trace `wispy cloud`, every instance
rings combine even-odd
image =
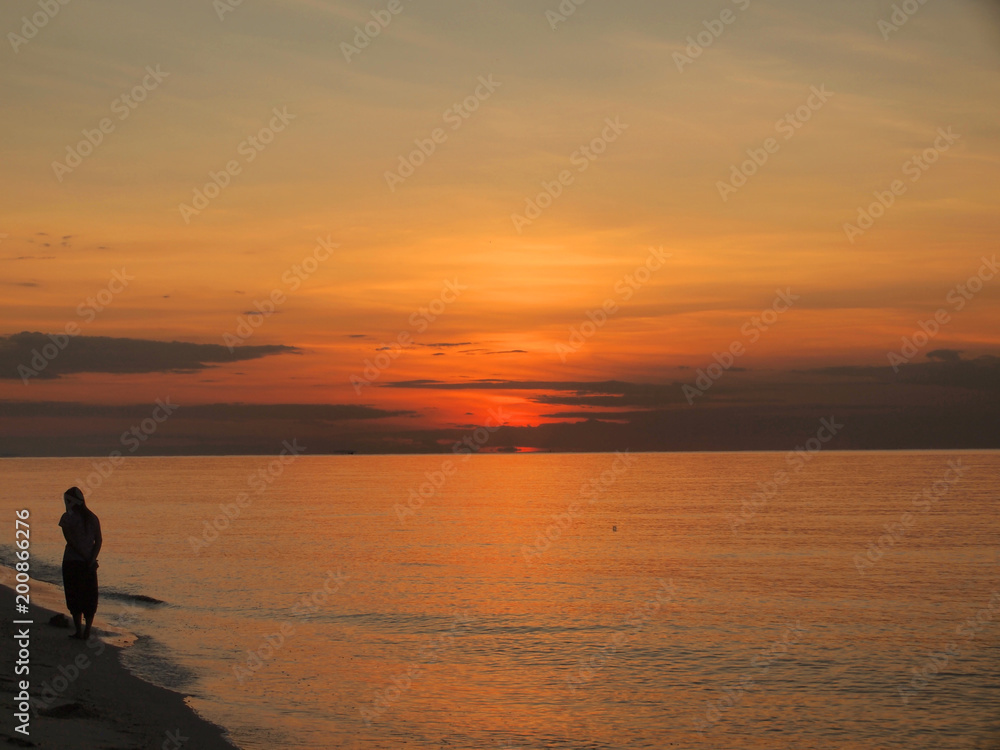
[[[0,378],[21,379],[20,366],[33,367],[32,361],[41,356],[45,366],[36,370],[38,379],[53,379],[75,373],[144,373],[195,372],[225,363],[257,359],[278,354],[295,354],[301,351],[295,347],[280,345],[247,346],[237,347],[231,353],[226,346],[173,341],[168,342],[138,339],[82,336],[70,337],[62,335],[65,342],[64,348],[59,348],[47,334],[27,331],[0,338]],[[55,349],[55,356],[47,357],[41,353]]]

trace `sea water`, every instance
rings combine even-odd
[[[470,748],[998,748],[1000,743],[1000,452],[825,452],[814,454],[540,454],[457,456],[337,456],[130,458],[104,478],[92,475],[94,459],[7,459],[0,461],[6,507],[31,509],[34,575],[57,582],[63,543],[57,524],[66,487],[88,482],[88,503],[103,521],[100,617],[136,635],[123,660],[138,676],[187,694],[193,709],[224,727],[241,748]]]

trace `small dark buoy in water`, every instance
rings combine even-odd
[[[615,526],[617,525],[613,526],[613,532],[617,532],[617,526]]]

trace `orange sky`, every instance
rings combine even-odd
[[[0,28],[9,33],[0,85],[5,108],[0,255],[3,338],[24,331],[57,332],[76,322],[84,336],[226,346],[253,304],[279,291],[283,301],[241,345],[292,347],[296,350],[172,373],[168,367],[128,374],[68,371],[22,384],[9,340],[0,400],[140,405],[169,394],[182,403],[339,404],[414,411],[421,426],[447,428],[484,421],[488,408],[506,404],[516,425],[563,421],[535,397],[567,389],[413,389],[382,386],[410,380],[686,383],[736,341],[748,345],[738,364],[754,373],[887,364],[887,354],[943,306],[955,315],[918,359],[933,349],[960,350],[965,359],[1000,353],[1000,280],[986,284],[957,312],[945,297],[995,256],[998,220],[1000,12],[988,1],[929,2],[891,31],[892,3],[849,2],[587,3],[552,29],[554,2],[409,3],[349,62],[342,47],[382,6],[318,0],[245,3],[221,19],[208,1],[180,6],[142,2],[67,4],[28,40],[22,16],[38,9],[23,3],[0,10]],[[349,381],[402,332],[414,341],[360,394]],[[778,289],[800,297],[751,343],[741,329],[773,304]],[[893,204],[853,243],[844,229],[898,180]],[[615,310],[586,342],[568,354],[560,346],[605,302]],[[102,310],[86,311],[118,271],[134,278]],[[558,196],[529,224],[515,220],[546,187]],[[228,169],[222,189],[195,215],[195,191]],[[627,280],[655,249],[667,257],[642,285]],[[756,154],[745,184],[720,196],[720,183]],[[433,321],[418,312],[440,299],[448,283],[461,290]],[[101,142],[75,166],[66,157],[88,133]],[[294,269],[316,253],[318,239],[335,245],[310,273]],[[399,181],[400,159],[420,164]],[[712,42],[693,58],[698,35]]]

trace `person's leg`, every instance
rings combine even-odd
[[[85,592],[86,600],[84,608],[84,614],[86,622],[86,627],[83,636],[85,640],[89,638],[93,621],[98,607],[98,581],[96,569],[88,568],[86,578]]]
[[[78,603],[76,593],[77,588],[74,574],[75,572],[72,563],[64,560],[62,566],[63,581],[66,604],[75,624],[75,633],[70,637],[82,637],[82,632],[81,621],[82,611],[78,609]]]

